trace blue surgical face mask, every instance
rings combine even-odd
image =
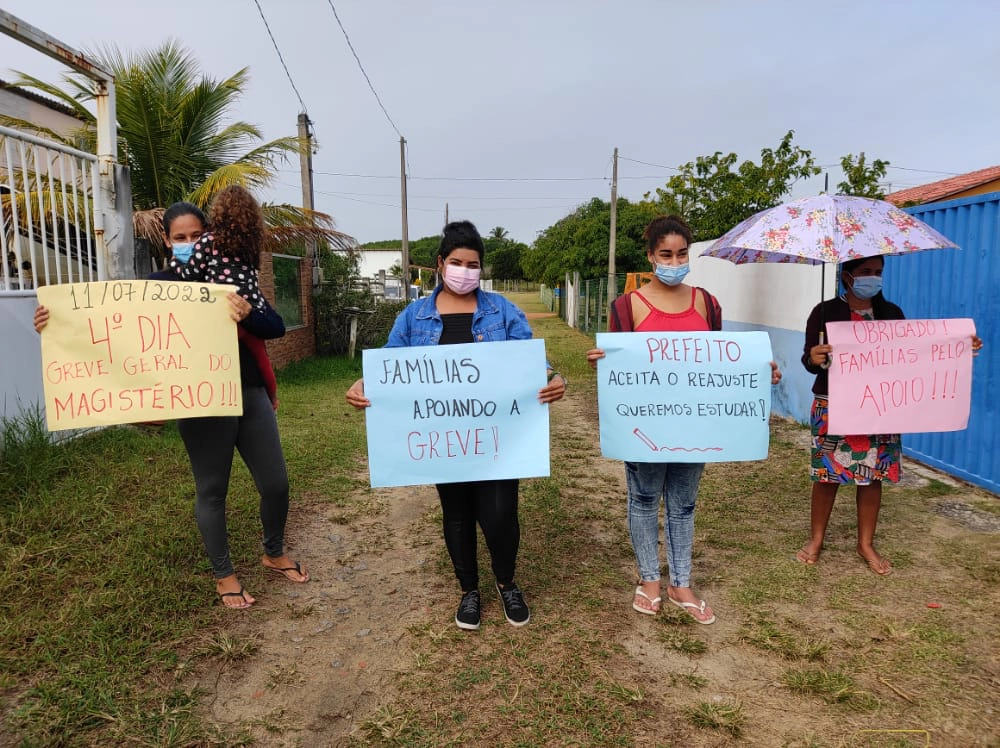
[[[677,266],[656,263],[655,274],[660,281],[669,286],[675,286],[683,282],[683,281],[688,274],[690,269],[689,263]]]
[[[871,299],[881,291],[883,286],[883,279],[879,276],[862,276],[853,278],[853,284],[851,290],[856,297],[863,300]]]
[[[180,244],[176,243],[171,246],[173,256],[181,263],[187,263],[191,256],[195,242]]]

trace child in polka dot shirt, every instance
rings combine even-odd
[[[223,189],[213,201],[209,214],[210,231],[204,234],[194,243],[189,257],[173,256],[168,267],[182,281],[227,284],[237,286],[234,290],[257,310],[264,311],[266,302],[260,290],[258,269],[259,265],[260,239],[264,233],[259,207],[251,194],[242,187],[234,186]]]
[[[227,284],[236,285],[235,291],[256,309],[264,311],[263,297],[260,292],[258,271],[238,257],[225,254],[217,247],[214,234],[209,232],[195,242],[190,258],[185,264],[175,257],[171,261],[169,267],[182,281]]]

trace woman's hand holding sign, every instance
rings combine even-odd
[[[559,400],[565,395],[567,381],[561,373],[555,372],[550,372],[548,384],[539,391],[538,396],[539,402],[545,404],[551,403]]]
[[[355,381],[346,393],[345,398],[347,403],[358,409],[363,409],[370,406],[372,402],[364,395],[364,380],[362,378]]]

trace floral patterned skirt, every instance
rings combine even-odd
[[[810,474],[813,481],[826,483],[867,485],[874,481],[898,482],[900,478],[901,435],[861,435],[839,436],[828,434],[828,402],[827,398],[815,397],[811,413],[812,444]]]

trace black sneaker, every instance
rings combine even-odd
[[[480,594],[478,590],[471,590],[463,594],[460,604],[456,613],[455,622],[459,628],[467,630],[478,630],[480,627],[480,613],[481,605]]]
[[[517,627],[522,626],[528,623],[530,619],[530,611],[524,600],[522,593],[515,583],[511,582],[506,588],[501,588],[498,583],[496,587],[502,602],[506,619],[512,625]]]

